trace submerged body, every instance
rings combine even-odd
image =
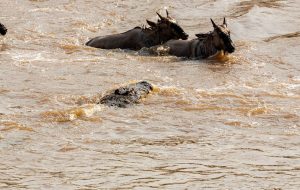
[[[0,34],[4,36],[7,32],[7,30],[5,26],[1,23],[0,24]]]
[[[144,32],[142,28],[138,27],[123,33],[105,36],[102,36],[96,37],[87,42],[86,45],[89,46],[97,48],[106,49],[117,49],[115,48],[125,49],[138,50],[142,48],[143,47],[150,47],[157,44],[156,40],[154,38],[150,38],[151,36]]]
[[[103,104],[109,106],[123,107],[124,108],[137,103],[148,94],[153,90],[153,86],[149,83],[145,81],[141,81],[141,82],[130,84],[126,86],[121,87],[115,90],[114,90],[103,97],[101,98],[98,104]]]
[[[160,18],[157,23],[147,20],[150,27],[146,28],[136,27],[128,31],[123,33],[96,37],[90,40],[85,44],[88,46],[104,49],[115,49],[119,48],[122,49],[139,50],[144,47],[149,47],[165,43],[169,40],[174,39],[184,39],[184,40],[188,38],[188,36],[178,24],[175,19],[170,18],[167,11],[167,17],[163,17],[157,13]]]
[[[173,55],[178,57],[197,58],[203,59],[214,55],[219,52],[218,51],[212,44],[204,40],[200,39],[195,39],[187,41],[179,40],[171,40],[164,44],[161,53],[160,50],[153,50],[160,53],[158,54],[164,54]]]

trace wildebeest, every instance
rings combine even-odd
[[[139,100],[143,98],[153,90],[153,86],[149,83],[146,81],[143,81],[131,84],[124,86],[112,91],[106,95],[102,97],[98,103],[99,104],[103,104],[109,106],[121,107],[124,108],[139,102]]]
[[[7,32],[7,30],[5,26],[1,23],[0,24],[0,34],[4,36]]]
[[[135,27],[135,28],[123,33],[96,37],[90,40],[85,44],[88,46],[104,49],[115,49],[119,48],[122,49],[139,50],[144,47],[149,47],[165,43],[169,40],[174,39],[181,39],[185,40],[188,38],[188,34],[186,34],[182,28],[178,25],[176,20],[170,17],[167,10],[167,17],[163,17],[158,13],[159,18],[157,23],[147,20],[150,27]]]
[[[222,25],[216,25],[214,21],[211,19],[212,24],[214,28],[214,30],[208,33],[200,34],[196,34],[197,38],[192,40],[171,40],[162,45],[155,46],[151,48],[151,52],[157,54],[165,54],[172,55],[180,57],[194,58],[203,59],[210,57],[217,54],[218,52],[222,51],[225,53],[223,54],[232,53],[235,51],[235,46],[231,39],[230,35],[230,31],[227,27],[226,19],[224,18]]]

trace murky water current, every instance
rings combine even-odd
[[[296,0],[214,0],[167,1],[151,0],[141,1],[127,0],[0,0],[0,20],[9,30],[7,36],[0,38],[0,189],[98,189],[102,188],[131,189],[290,189],[300,189],[300,34],[300,2]],[[216,22],[222,22],[222,16],[226,17],[238,50],[225,62],[214,61],[184,60],[169,56],[163,57],[144,56],[132,51],[102,50],[85,47],[84,43],[92,37],[125,31],[146,23],[144,19],[157,20],[155,11],[162,11],[166,7],[193,39],[195,33],[206,32],[212,29],[209,18],[214,18]],[[147,80],[156,86],[154,91],[138,105],[127,109],[118,109],[94,105],[101,94],[120,85],[139,80]]]

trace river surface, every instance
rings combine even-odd
[[[300,188],[300,0],[294,0],[149,0],[139,1],[127,0],[0,0],[0,22],[7,26],[8,34],[0,38],[0,189],[82,189],[237,189],[296,190]],[[222,17],[226,17],[237,50],[226,61],[208,60],[187,60],[170,56],[158,57],[146,55],[132,51],[94,49],[84,46],[85,41],[96,36],[123,32],[146,23],[146,19],[157,20],[156,11],[164,15],[165,7],[193,39],[196,33],[213,30],[209,18],[213,18],[216,23],[222,23]],[[146,80],[155,85],[155,90],[138,105],[124,109],[111,108],[94,104],[105,91],[139,80]]]

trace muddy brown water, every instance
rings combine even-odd
[[[8,27],[8,34],[0,39],[0,189],[178,189],[300,189],[300,37],[300,2],[296,0],[249,0],[245,1],[227,0],[167,1],[149,0],[143,1],[101,0],[0,0],[0,21]],[[193,39],[195,33],[206,32],[212,29],[209,18],[213,18],[220,23],[225,15],[238,51],[229,56],[228,61],[206,60],[186,60],[169,56],[161,57],[146,56],[132,51],[102,50],[85,47],[84,43],[92,37],[120,32],[145,24],[145,19],[156,20],[155,10],[164,13],[166,7]],[[94,105],[101,94],[120,85],[145,79],[155,85],[155,90],[138,105],[127,109],[118,109]]]

